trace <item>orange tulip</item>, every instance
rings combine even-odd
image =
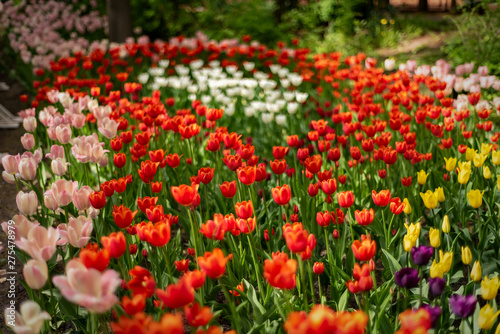
[[[357,240],[354,241],[351,247],[356,258],[360,261],[368,261],[374,257],[376,250],[376,242],[371,240],[371,236],[361,235],[361,241]]]
[[[145,307],[146,301],[146,299],[144,295],[136,295],[131,298],[125,295],[122,299],[121,305],[127,314],[132,315],[143,311]]]
[[[284,159],[280,160],[272,160],[270,163],[271,168],[273,172],[277,175],[280,175],[284,173],[286,169],[287,165],[286,160]]]
[[[272,260],[268,259],[264,261],[264,276],[268,281],[270,285],[276,288],[283,289],[293,289],[296,285],[296,279],[297,263],[294,259],[289,259],[287,253],[282,253],[278,251],[277,253],[272,253]]]
[[[171,233],[170,224],[164,221],[160,221],[154,224],[151,222],[142,222],[134,227],[136,227],[137,234],[142,241],[147,241],[152,245],[157,247],[161,247],[166,245],[170,241]]]
[[[237,180],[234,180],[230,182],[226,181],[222,184],[219,185],[219,187],[223,196],[227,198],[233,198],[235,195],[237,190],[236,181]]]
[[[211,252],[205,252],[204,256],[197,259],[201,270],[203,270],[210,278],[216,279],[220,277],[224,274],[227,261],[232,258],[232,254],[226,257],[225,258],[221,248],[216,248]]]
[[[104,248],[108,250],[110,257],[115,258],[119,258],[125,253],[126,249],[126,241],[124,233],[120,231],[121,232],[114,232],[107,236],[101,236],[101,242]]]
[[[237,172],[238,178],[242,183],[246,185],[250,185],[254,183],[256,181],[257,173],[257,168],[253,166],[247,166],[245,167],[241,167],[237,169]]]
[[[190,326],[198,327],[207,325],[213,317],[213,314],[209,306],[201,307],[199,303],[195,302],[191,306],[187,305],[184,308],[184,312],[187,321]]]
[[[337,189],[337,183],[335,178],[333,179],[329,179],[321,182],[321,188],[326,195],[332,195]]]
[[[321,155],[314,155],[305,159],[304,164],[307,170],[308,171],[313,174],[317,174],[321,169],[322,165],[322,160]]]
[[[174,186],[171,187],[171,191],[174,198],[179,204],[184,206],[188,206],[192,205],[195,200],[196,196],[198,193],[198,189],[199,185],[195,184],[189,185],[182,184],[178,187]]]
[[[303,229],[302,223],[295,223],[292,225],[288,223],[283,227],[283,234],[285,238],[288,247],[292,253],[300,253],[306,250],[307,244],[309,234],[308,231]]]
[[[126,228],[131,225],[132,222],[134,218],[138,211],[137,210],[133,212],[130,209],[123,205],[117,206],[115,204],[112,214],[116,225],[121,228]]]
[[[170,284],[165,290],[157,289],[156,293],[159,299],[163,302],[166,307],[173,309],[181,308],[193,302],[194,300],[194,289],[189,282],[185,277],[181,277],[181,279],[175,284]]]
[[[337,197],[339,205],[340,206],[343,208],[348,208],[353,205],[354,201],[354,194],[351,192],[353,191],[346,191],[338,193],[337,192]]]
[[[358,210],[355,211],[355,218],[359,225],[363,226],[367,226],[371,224],[373,221],[375,215],[374,210],[370,208],[370,210],[364,209],[360,211]]]
[[[235,211],[237,216],[242,219],[246,219],[250,218],[253,214],[253,205],[251,200],[247,201],[237,202],[235,205]]]
[[[382,190],[378,193],[374,190],[372,190],[372,198],[375,204],[376,205],[382,207],[386,206],[389,204],[391,197],[391,195],[390,190]]]
[[[285,184],[285,185],[272,188],[272,194],[273,198],[278,205],[287,205],[291,198],[291,190],[288,185]]]
[[[97,244],[93,243],[89,243],[85,248],[81,249],[79,256],[81,262],[88,268],[92,268],[102,272],[106,269],[109,263],[110,259],[110,255],[108,249],[99,249]]]

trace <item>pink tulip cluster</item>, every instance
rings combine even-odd
[[[5,155],[2,159],[2,165],[4,169],[2,176],[6,182],[13,184],[15,183],[15,178],[21,179],[27,181],[31,181],[36,178],[37,170],[38,166],[42,159],[42,154],[41,147],[33,152],[26,152],[21,155]]]
[[[101,16],[98,11],[92,10],[87,13],[87,9],[85,5],[77,7],[67,2],[53,1],[41,1],[37,0],[25,1],[18,5],[14,1],[10,0],[3,4],[3,10],[0,14],[0,25],[8,29],[8,35],[12,49],[20,54],[21,59],[26,63],[30,63],[36,68],[50,68],[50,62],[60,57],[70,56],[71,52],[87,50],[90,42],[81,36],[87,32],[93,32],[104,29],[106,24],[106,18]],[[62,31],[70,33],[70,39],[66,41],[61,33]],[[96,1],[91,2],[95,8]]]

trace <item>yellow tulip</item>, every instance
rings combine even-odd
[[[408,199],[406,197],[403,201],[405,204],[404,213],[408,215],[412,212],[412,209]]]
[[[436,193],[429,190],[426,190],[428,191],[424,194],[425,193],[420,193],[420,195],[423,201],[425,206],[429,209],[435,209],[433,208],[437,207],[438,201],[437,195]]]
[[[430,228],[429,237],[431,246],[434,248],[439,248],[441,244],[440,237],[440,233],[439,229]]]
[[[476,154],[475,154],[473,161],[474,165],[478,168],[482,167],[487,157],[488,156],[480,153]]]
[[[471,161],[473,160],[475,155],[478,152],[472,148],[469,148],[469,146],[466,150],[466,159],[467,161]]]
[[[478,321],[478,325],[480,329],[486,330],[491,329],[495,321],[500,313],[500,311],[494,312],[493,308],[488,304],[487,304],[482,308],[480,309]]]
[[[468,265],[472,262],[472,256],[470,248],[468,246],[464,247],[462,245],[461,250],[461,257],[463,264]]]
[[[420,185],[424,185],[426,182],[427,178],[429,174],[427,173],[423,170],[421,170],[421,171],[417,173],[417,180]]]
[[[461,184],[466,184],[469,180],[471,172],[471,170],[469,169],[460,169],[458,175],[458,182]]]
[[[438,277],[443,278],[445,272],[444,272],[442,263],[438,262],[437,264],[435,260],[433,260],[433,262],[430,268],[430,277],[433,278],[434,278]]]
[[[494,278],[490,280],[486,275],[481,282],[481,295],[483,299],[487,300],[491,300],[495,298],[498,292],[498,290],[500,286],[500,282],[498,277],[494,277]]]
[[[484,166],[483,169],[483,177],[486,179],[490,179],[492,175],[491,172],[491,171],[488,166]]]
[[[481,280],[482,276],[482,270],[481,265],[479,261],[475,261],[474,263],[470,274],[470,278],[475,282],[477,282]]]
[[[492,152],[492,160],[493,164],[498,165],[500,165],[500,150],[499,150]]]
[[[482,192],[479,190],[478,189],[474,190],[471,189],[467,195],[470,205],[474,208],[479,208],[482,204],[482,197],[484,193],[484,189]]]
[[[481,154],[483,154],[487,156],[488,156],[491,151],[491,150],[493,146],[492,144],[484,143],[482,143],[481,146]]]
[[[495,334],[500,334],[500,324],[498,325],[497,326],[497,327],[495,331]]]
[[[457,162],[457,158],[446,158],[446,157],[444,158],[445,162],[445,167],[448,172],[455,170]]]
[[[441,187],[437,187],[439,188],[435,189],[435,194],[436,192],[438,202],[442,203],[443,202],[445,201],[445,197],[443,188]]]
[[[451,268],[452,263],[453,259],[453,252],[447,252],[445,253],[441,250],[439,250],[439,256],[440,262],[443,266],[443,269],[446,274]]]
[[[464,169],[465,170],[469,170],[470,172],[471,168],[471,162],[458,162],[459,168],[460,170]]]
[[[417,224],[411,223],[409,226],[406,222],[405,224],[405,228],[407,229],[407,234],[413,236],[415,236],[417,239],[420,235],[421,227],[421,224],[419,223],[415,223]]]
[[[414,236],[415,235],[406,234],[403,239],[403,247],[405,251],[409,253],[416,244],[418,237]]]
[[[442,225],[442,229],[443,233],[449,233],[451,228],[450,227],[449,216],[447,215],[445,215],[443,219]]]

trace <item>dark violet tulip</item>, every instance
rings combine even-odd
[[[446,281],[439,277],[435,277],[437,278],[430,278],[429,281],[429,298],[432,299],[436,298],[441,296],[446,286]]]
[[[431,246],[427,246],[423,245],[418,247],[413,247],[411,250],[411,256],[414,263],[419,266],[424,266],[428,264],[433,254],[434,250]]]
[[[429,305],[423,305],[423,308],[429,312],[427,313],[429,313],[432,326],[433,328],[435,325],[437,320],[441,314],[442,312],[441,308],[438,306],[433,307]]]
[[[472,295],[466,296],[456,295],[452,295],[449,301],[451,310],[455,316],[462,318],[466,318],[470,316],[474,313],[476,306],[477,302],[477,298]]]
[[[418,275],[418,271],[417,270],[413,268],[405,267],[395,273],[395,281],[398,286],[403,287],[407,289],[410,289],[418,286],[420,279]]]

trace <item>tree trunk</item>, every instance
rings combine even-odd
[[[428,11],[428,1],[426,0],[419,0],[418,6],[418,10],[421,11]]]
[[[109,40],[112,42],[116,42],[121,43],[125,41],[127,37],[133,36],[132,35],[131,4],[130,5],[130,0],[107,0],[108,23],[109,27]]]

